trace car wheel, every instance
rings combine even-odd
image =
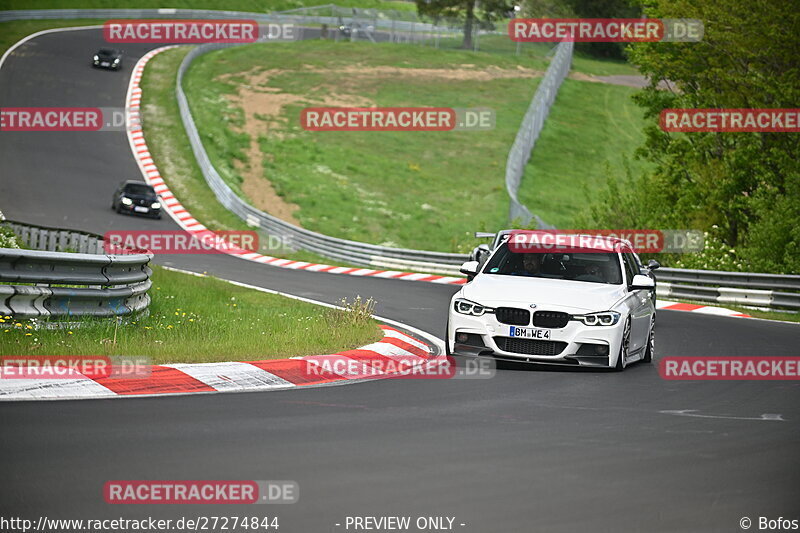
[[[626,365],[624,360],[627,358],[630,342],[631,326],[630,321],[630,317],[628,317],[625,322],[619,355],[615,367],[615,371],[623,371]]]
[[[643,360],[646,364],[652,362],[654,354],[654,343],[655,341],[654,336],[655,316],[651,321],[651,325],[650,329],[647,343],[647,347],[644,355]]]

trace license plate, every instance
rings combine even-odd
[[[108,62],[101,62],[101,66],[102,66],[106,67],[110,65],[110,63]]]
[[[551,337],[551,331],[547,329],[525,328],[510,326],[509,337],[516,337],[528,339],[538,339],[549,340]]]
[[[133,211],[145,213],[149,211],[150,210],[146,207],[139,206],[135,206]]]

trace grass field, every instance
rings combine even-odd
[[[36,329],[36,322],[0,318],[0,355],[141,355],[150,357],[153,363],[195,363],[204,362],[271,359],[291,356],[332,353],[365,345],[380,339],[382,335],[377,323],[363,313],[349,313],[237,286],[212,278],[199,277],[154,267],[149,315],[123,320],[119,327],[114,320],[86,320],[71,329]]]
[[[549,223],[561,228],[573,228],[585,208],[589,195],[604,183],[608,174],[618,175],[624,172],[625,160],[634,170],[643,168],[644,163],[633,159],[633,152],[644,140],[642,129],[644,124],[642,112],[630,99],[636,88],[567,79],[563,84],[526,168],[519,194],[520,201]]]
[[[300,206],[295,216],[307,228],[348,239],[437,250],[455,250],[474,245],[470,232],[502,225],[508,208],[503,181],[505,158],[539,78],[530,72],[543,70],[545,62],[525,60],[526,71],[519,70],[523,60],[516,57],[458,51],[444,51],[412,45],[310,42],[247,46],[210,53],[196,61],[183,82],[207,149],[217,169],[235,190],[243,188],[241,166],[252,164],[247,155],[252,137],[245,132],[245,111],[233,102],[240,84],[279,94],[279,112],[268,115],[268,100],[263,115],[253,112],[249,126],[256,129],[263,166],[257,179],[267,176],[282,200]],[[496,110],[496,128],[491,131],[455,132],[357,132],[317,133],[301,130],[297,120],[302,107],[319,102],[362,103],[383,106],[489,107]],[[508,77],[484,75],[503,71]],[[253,80],[266,75],[269,82]]]

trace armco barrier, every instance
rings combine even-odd
[[[654,272],[657,280],[657,296],[664,298],[675,298],[718,303],[777,309],[800,309],[800,275],[786,275],[681,269],[661,268]]]
[[[104,253],[102,237],[91,233],[21,223],[4,220],[0,215],[0,224],[11,229],[28,248],[37,250],[59,252],[73,252],[91,254],[100,254]]]
[[[537,215],[531,213],[529,209],[518,200],[518,192],[526,166],[529,160],[536,141],[544,127],[544,123],[561,85],[571,67],[574,43],[570,41],[563,41],[557,46],[555,55],[537,89],[520,127],[507,159],[505,179],[507,191],[510,198],[509,221],[517,221],[526,226],[535,219],[537,229],[552,229],[555,227],[548,224]]]
[[[90,316],[106,317],[127,315],[145,309],[149,304],[150,298],[147,292],[151,286],[149,262],[152,258],[152,254],[103,255],[102,237],[89,233],[64,230],[4,221],[3,225],[12,228],[26,246],[40,248],[36,250],[0,248],[0,315],[10,315],[16,318]],[[81,249],[100,253],[67,253],[65,249]]]

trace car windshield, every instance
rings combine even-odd
[[[611,284],[622,284],[621,271],[617,254],[612,252],[600,252],[588,251],[584,253],[524,253],[514,252],[509,249],[508,244],[504,243],[487,263],[482,272],[487,274],[531,277]]]
[[[136,195],[151,196],[155,196],[154,190],[148,186],[143,184],[129,184],[124,187],[124,193],[129,194]]]
[[[112,56],[117,55],[118,51],[111,49],[100,49],[98,53],[99,55],[108,56]]]

